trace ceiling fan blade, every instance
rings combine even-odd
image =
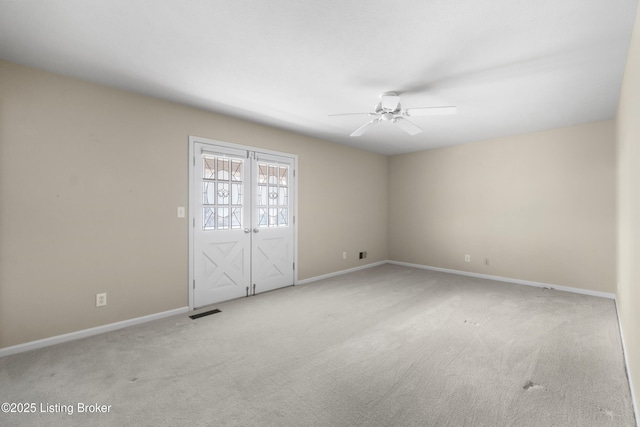
[[[396,125],[406,132],[412,136],[422,132],[423,130],[419,127],[411,122],[401,117],[396,117],[393,121]]]
[[[376,115],[375,113],[365,112],[361,113],[345,113],[333,114],[329,114],[328,117],[340,116],[359,115],[367,115],[369,116]]]
[[[374,119],[355,130],[354,132],[350,134],[351,137],[355,137],[363,135],[364,133],[374,126],[379,122],[379,119]]]
[[[442,106],[438,107],[429,107],[411,108],[404,110],[404,115],[409,116],[419,116],[442,115],[453,115],[457,113],[457,107],[453,106]]]

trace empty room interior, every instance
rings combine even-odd
[[[240,425],[636,426],[640,401],[640,20],[637,0],[477,1],[268,2],[0,0],[0,425]]]

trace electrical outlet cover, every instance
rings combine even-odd
[[[105,293],[98,293],[100,294],[96,294],[96,307],[106,306],[107,304],[107,294]]]

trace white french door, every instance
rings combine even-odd
[[[254,226],[251,233],[252,275],[252,281],[256,286],[256,290],[261,292],[275,289],[292,284],[294,275],[294,234],[292,201],[294,196],[292,191],[294,175],[293,161],[284,157],[255,152],[253,163],[252,193],[254,202],[252,208],[252,222]]]
[[[295,156],[261,152],[247,147],[214,144],[201,139],[190,138],[190,147],[192,154],[190,189],[190,205],[192,220],[190,271],[192,277],[191,304],[194,309],[218,302],[263,292],[294,284],[295,238],[294,216],[295,172]]]

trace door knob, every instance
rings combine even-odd
[[[258,233],[260,231],[259,228],[258,229],[257,227],[253,229],[254,234],[255,233]]]
[[[248,228],[245,228],[244,231],[245,233],[249,233],[252,231]]]

